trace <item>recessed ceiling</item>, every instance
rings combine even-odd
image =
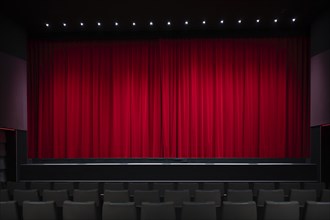
[[[258,25],[265,27],[271,27],[275,24],[274,19],[278,19],[277,25],[287,26],[292,25],[292,19],[296,18],[295,25],[307,27],[317,14],[323,11],[326,6],[326,0],[290,0],[194,0],[169,0],[165,1],[147,0],[134,1],[124,0],[117,1],[109,0],[91,0],[87,1],[75,0],[31,0],[27,1],[9,0],[3,2],[0,10],[7,16],[23,26],[30,32],[39,31],[45,31],[50,28],[54,31],[62,31],[65,29],[74,31],[81,30],[93,30],[100,28],[106,30],[127,29],[147,30],[151,28],[156,29],[172,28],[177,29],[189,27],[195,29],[214,29],[221,26],[221,20],[224,21],[222,25],[227,27],[231,27],[238,24],[244,27],[254,27]],[[66,28],[62,25],[66,22]],[[239,19],[242,23],[237,23]],[[167,25],[169,21],[172,25]],[[260,19],[258,23],[256,19]]]

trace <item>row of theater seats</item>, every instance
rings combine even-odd
[[[252,201],[242,203],[224,202],[217,217],[217,210],[215,204],[211,202],[201,203],[184,202],[179,214],[175,208],[173,202],[155,203],[142,203],[141,208],[137,209],[134,203],[116,203],[104,202],[101,210],[98,212],[95,202],[79,202],[65,201],[63,205],[63,211],[59,214],[56,210],[54,201],[44,202],[34,202],[24,201],[22,211],[22,220],[56,220],[60,219],[67,220],[96,220],[100,219],[105,220],[193,220],[256,220],[260,219],[267,220],[330,220],[330,203],[312,202],[307,202],[305,206],[303,215],[300,210],[299,203],[295,201],[289,202],[275,202],[269,201],[265,202],[265,208],[262,216],[258,213],[256,203]],[[9,202],[0,202],[0,216],[2,220],[20,220],[15,200]]]
[[[37,189],[23,190],[14,189],[12,197],[7,189],[2,189],[0,192],[0,201],[9,201],[13,200],[18,202],[18,205],[22,205],[24,201],[55,201],[58,207],[62,207],[63,202],[67,200],[72,200],[78,202],[94,201],[98,207],[103,202],[121,203],[132,202],[139,206],[144,202],[151,202],[155,203],[164,202],[174,202],[175,207],[181,207],[184,202],[214,202],[217,207],[220,207],[223,201],[236,202],[244,202],[255,201],[258,206],[262,207],[265,201],[275,201],[279,202],[288,201],[298,201],[302,207],[308,201],[330,202],[330,189],[322,189],[320,199],[317,198],[316,190],[302,189],[292,189],[288,198],[285,197],[283,189],[278,189],[272,190],[262,189],[258,190],[257,196],[254,198],[252,190],[228,190],[226,196],[222,196],[220,190],[193,190],[194,195],[192,196],[190,190],[165,190],[163,196],[161,196],[158,190],[135,190],[133,196],[130,196],[128,190],[105,190],[101,196],[97,189],[87,190],[74,189],[72,196],[70,196],[67,190],[43,190],[41,195],[41,197]]]
[[[128,189],[131,196],[133,196],[135,190],[150,190],[152,189],[160,191],[162,197],[164,190],[180,190],[187,189],[191,192],[192,196],[194,191],[199,189],[210,190],[220,190],[223,196],[226,194],[228,189],[239,190],[246,190],[250,189],[253,190],[253,195],[256,196],[259,189],[266,189],[270,190],[277,189],[283,189],[286,197],[288,196],[291,189],[316,189],[318,198],[320,196],[321,190],[326,188],[325,183],[315,182],[281,182],[277,183],[271,182],[257,182],[253,183],[243,182],[231,182],[227,183],[221,182],[204,182],[200,183],[194,182],[155,182],[153,183],[147,182],[75,182],[9,182],[5,183],[1,183],[0,188],[7,188],[12,195],[13,189],[36,189],[41,192],[45,189],[53,189],[58,190],[63,189],[67,189],[71,196],[74,189],[79,189],[83,190],[96,189],[101,193],[105,190],[121,190]]]

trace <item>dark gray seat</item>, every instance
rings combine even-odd
[[[305,211],[304,220],[329,220],[330,218],[330,202],[310,202],[309,200],[306,204]]]
[[[130,196],[134,196],[135,189],[136,190],[149,190],[149,184],[145,182],[131,182],[128,184],[128,188],[129,194]]]
[[[195,196],[195,190],[198,190],[199,188],[199,184],[195,182],[179,182],[177,185],[177,189],[180,190],[189,190],[190,196],[193,197]]]
[[[141,220],[176,220],[175,210],[174,203],[172,202],[166,202],[162,203],[142,203],[141,210]]]
[[[221,195],[220,190],[196,190],[195,193],[195,197],[194,202],[202,203],[207,202],[214,202],[214,203],[216,207],[220,207],[221,205]]]
[[[229,182],[227,185],[227,193],[228,191],[229,190],[246,190],[250,189],[249,183],[247,182]]]
[[[124,184],[125,183],[119,182],[105,182],[103,186],[104,191],[107,190],[115,191],[118,190],[123,190],[125,189]]]
[[[183,202],[190,202],[190,195],[189,190],[165,190],[164,197],[164,201],[167,202],[173,202],[176,208],[177,207],[182,207]]]
[[[181,220],[216,220],[216,207],[214,202],[198,203],[200,202],[184,202],[183,204],[182,211]]]
[[[6,189],[1,189],[0,192],[0,201],[10,201],[9,191]]]
[[[97,220],[97,211],[95,202],[91,201],[92,202],[79,202],[65,201],[63,205],[63,220]]]
[[[99,183],[97,182],[79,182],[78,185],[78,189],[83,190],[91,190],[95,189],[99,190]]]
[[[86,190],[78,190],[76,188],[73,192],[73,201],[78,202],[83,202],[94,201],[97,207],[98,206],[99,206],[100,201],[99,200],[99,194],[98,189]]]
[[[222,182],[206,182],[204,183],[203,184],[203,190],[220,190],[221,196],[224,196],[225,192],[225,184]]]
[[[330,202],[330,189],[323,189],[321,193],[321,197],[320,201],[323,202]]]
[[[44,202],[46,201],[39,202],[41,201],[37,202],[24,201],[23,204],[23,220],[57,220],[57,215],[54,201],[50,201]]]
[[[164,197],[164,194],[165,190],[174,190],[175,188],[175,184],[172,182],[157,182],[153,184],[153,188],[154,190],[158,190],[160,195],[160,197]]]
[[[294,189],[301,189],[300,183],[296,182],[280,182],[279,185],[279,189],[283,189],[284,191],[285,197],[288,197],[290,193],[291,190]]]
[[[3,220],[20,220],[18,212],[17,203],[16,201],[2,201],[4,202],[0,202],[0,219]]]
[[[39,201],[39,197],[38,192],[36,189],[28,190],[19,190],[15,189],[14,192],[13,199],[16,201],[19,206],[22,206],[24,201]]]
[[[304,206],[306,201],[316,201],[317,196],[316,194],[316,190],[309,190],[299,189],[301,190],[296,189],[292,189],[290,195],[290,201],[298,201],[300,204],[300,206]]]
[[[253,195],[252,190],[234,190],[228,189],[227,196],[227,201],[234,202],[246,202],[253,201]]]
[[[61,190],[44,190],[43,193],[43,201],[54,201],[56,206],[59,207],[63,207],[63,205],[64,201],[69,200],[69,198],[68,191],[65,189]]]
[[[15,189],[20,190],[25,190],[27,189],[26,184],[25,182],[16,182],[8,181],[7,184],[7,188],[9,192],[9,194],[12,198],[13,194],[13,193]]]
[[[102,216],[102,220],[136,220],[137,218],[137,216],[135,204],[134,202],[122,203],[117,203],[105,202],[103,203]]]
[[[134,197],[134,199],[136,206],[141,206],[142,202],[160,203],[160,196],[158,191],[156,190],[146,190],[148,191],[142,190],[135,190]]]
[[[223,202],[222,211],[222,220],[257,220],[257,212],[256,203],[253,201],[240,203],[238,202],[231,202],[225,201]]]
[[[317,196],[317,198],[320,198],[321,194],[321,191],[326,188],[325,185],[325,183],[323,182],[304,182],[303,185],[303,189],[312,189],[316,190]]]
[[[30,187],[30,189],[37,189],[40,196],[43,196],[43,191],[46,190],[50,190],[51,188],[51,183],[49,182],[31,182]]]
[[[55,182],[53,185],[53,189],[56,190],[62,190],[64,189],[68,191],[70,197],[71,196],[73,195],[74,186],[74,183],[72,182]]]
[[[299,220],[300,218],[300,214],[299,202],[295,201],[285,202],[278,202],[266,201],[265,203],[264,220]]]
[[[258,191],[262,189],[265,190],[271,190],[275,189],[275,183],[271,182],[257,182],[253,184],[253,195],[256,196],[258,195]]]
[[[279,202],[283,202],[285,198],[284,195],[284,191],[283,189],[271,190],[267,190],[261,189],[258,191],[257,202],[257,206],[262,207],[264,206],[265,201],[272,201]]]
[[[130,200],[128,190],[105,190],[104,192],[104,196],[103,198],[104,202],[119,203],[125,203],[130,202]]]

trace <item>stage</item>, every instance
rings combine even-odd
[[[280,160],[268,159],[270,160],[252,159],[248,160],[244,159],[205,160],[201,159],[194,160],[178,159],[161,160],[153,159],[149,159],[145,160],[141,159],[121,160],[113,159],[86,159],[48,160],[40,160],[30,161],[20,166],[20,180],[23,181],[146,181],[155,182],[159,181],[163,182],[170,181],[192,181],[196,182],[211,181],[269,181],[274,182],[279,181],[316,181],[318,178],[318,168],[317,164],[307,162],[300,159],[294,160]]]

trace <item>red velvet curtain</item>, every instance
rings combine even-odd
[[[101,41],[45,41],[33,40],[29,42],[28,79],[28,131],[29,157],[34,158],[252,158],[303,158],[309,156],[309,68],[308,39],[301,37],[282,38],[230,39],[184,39]]]

